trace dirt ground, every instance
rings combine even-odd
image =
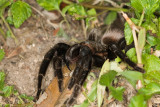
[[[75,43],[72,41],[77,40],[81,40],[85,38],[83,34],[81,25],[74,24],[74,21],[72,21],[71,28],[73,30],[68,30],[68,28],[62,25],[63,26],[59,26],[60,21],[61,22],[62,18],[56,11],[54,12],[48,12],[39,7],[35,0],[26,0],[26,2],[30,4],[32,7],[32,15],[28,20],[23,23],[21,27],[17,29],[13,27],[11,27],[14,34],[18,40],[18,44],[15,44],[14,40],[11,38],[7,38],[5,45],[3,47],[5,50],[6,56],[0,63],[0,70],[4,70],[7,76],[6,77],[6,82],[8,85],[12,85],[17,89],[19,93],[24,94],[35,97],[36,96],[37,88],[37,81],[39,69],[40,65],[45,54],[49,49],[57,43],[62,42],[70,44],[71,44]],[[47,87],[52,80],[54,76],[53,74],[52,67],[49,67],[47,74],[44,80],[45,80],[45,85],[42,87]],[[67,35],[66,37],[58,37],[55,35],[58,30],[60,27],[64,29],[64,30]],[[78,38],[71,41],[73,40],[70,40],[74,38]]]
[[[29,96],[33,96],[34,97],[36,96],[37,88],[37,79],[40,65],[45,54],[49,49],[57,43],[62,42],[68,43],[73,45],[74,41],[79,41],[84,40],[84,34],[82,29],[82,25],[79,23],[74,23],[74,20],[70,21],[71,23],[71,30],[70,30],[65,26],[59,26],[59,24],[62,18],[60,16],[57,12],[48,12],[39,7],[35,1],[36,0],[24,0],[32,6],[32,15],[20,28],[16,29],[13,26],[12,29],[14,33],[18,39],[19,43],[15,44],[14,40],[10,38],[7,39],[5,44],[4,47],[6,53],[6,57],[0,62],[0,70],[4,70],[7,76],[6,77],[6,83],[9,85],[13,85],[21,94],[23,93]],[[125,84],[124,88],[128,88],[130,89],[126,89],[125,95],[128,95],[125,100],[125,101],[121,103],[116,101],[114,102],[107,106],[113,107],[117,106],[118,107],[125,107],[131,97],[135,94],[135,90],[129,85],[125,83],[121,83],[124,85]],[[44,88],[47,87],[52,80],[54,76],[53,74],[52,67],[49,67],[47,74],[45,78],[45,83]],[[64,30],[67,35],[67,37],[59,37],[55,36],[57,29],[60,28],[60,27],[64,29]]]

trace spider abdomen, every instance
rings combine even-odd
[[[110,30],[105,32],[102,37],[101,42],[101,44],[105,45],[114,44],[112,43],[117,44],[118,44],[119,41],[123,38],[124,38],[124,36],[122,32],[123,31],[121,31],[117,29],[113,30]]]

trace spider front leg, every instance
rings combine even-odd
[[[59,77],[57,78],[60,79],[59,82],[59,88],[60,92],[62,90],[61,85],[62,87],[62,81],[63,77],[61,69],[63,60],[65,63],[65,56],[66,52],[69,48],[70,46],[66,44],[62,43],[59,43],[57,44],[46,53],[40,67],[38,78],[38,89],[36,97],[36,100],[38,100],[41,92],[42,90],[41,88],[42,84],[42,80],[46,73],[48,67],[52,59],[54,59],[53,63],[53,67],[55,71],[54,75]]]
[[[63,79],[62,66],[63,56],[59,57],[58,56],[54,56],[53,59],[53,66],[54,72],[54,76],[58,78],[58,83],[59,91],[62,92],[63,90]]]
[[[73,61],[76,61],[76,67],[70,80],[68,85],[68,89],[72,89],[70,88],[74,87],[73,92],[71,96],[67,101],[66,99],[65,105],[68,106],[72,105],[81,90],[80,90],[82,85],[84,82],[91,68],[92,60],[92,53],[91,49],[87,46],[83,45],[77,45],[79,44],[75,45],[68,50],[69,52],[66,53],[73,53],[71,54],[73,55],[69,54],[68,55],[66,59],[70,59],[72,62],[75,58],[77,59]],[[74,55],[79,55],[77,56]]]
[[[66,106],[68,107],[73,104],[77,97],[81,91],[81,88],[88,75],[89,71],[90,73],[92,62],[92,56],[90,55],[88,55],[83,57],[77,62],[82,64],[79,66],[78,64],[74,72],[74,73],[78,75],[73,75],[72,77],[69,85],[68,88],[70,88],[74,85],[74,87],[73,92],[71,96],[66,102]],[[72,78],[74,78],[74,81],[72,81]],[[77,68],[79,72],[76,71]],[[75,83],[75,85],[73,84]],[[72,86],[70,86],[71,84]]]

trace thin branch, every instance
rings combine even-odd
[[[139,32],[139,30],[136,26],[130,19],[127,15],[128,14],[126,14],[123,12],[121,12],[123,16],[126,20],[130,26],[132,30],[134,41],[136,51],[138,63],[141,64],[142,63],[141,56],[138,44],[137,36],[136,35],[136,31]]]
[[[0,32],[5,39],[6,39],[6,37],[5,33],[1,27],[0,28]]]
[[[5,25],[11,34],[11,36],[15,41],[16,44],[18,44],[18,40],[17,39],[14,35],[10,27],[3,16],[1,16],[2,19]]]
[[[30,5],[33,10],[37,12],[40,16],[44,17],[44,16],[39,10],[34,7]]]
[[[128,12],[129,10],[128,9],[120,8],[109,7],[103,6],[89,5],[91,4],[80,3],[80,5],[81,5],[88,8],[93,8],[101,10],[108,10],[117,11],[121,11]],[[67,0],[63,0],[64,3],[68,4],[72,4],[75,3]]]
[[[135,29],[132,29],[132,30],[134,41],[136,51],[138,63],[141,64],[142,64],[141,56],[140,51],[138,44],[138,42]]]
[[[138,25],[138,26],[142,26],[141,25],[143,21],[144,15],[144,10],[143,10],[140,20],[139,24]]]

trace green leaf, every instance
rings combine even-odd
[[[63,0],[37,0],[38,4],[42,7],[47,10],[59,10],[60,8],[59,7],[62,1]]]
[[[11,3],[11,1],[9,0],[1,0],[0,3],[0,18],[3,14],[4,9],[10,5]]]
[[[103,101],[105,91],[106,87],[101,85],[100,84],[100,77],[104,74],[108,72],[109,72],[110,68],[110,65],[109,60],[106,60],[102,67],[99,77],[98,81],[97,90],[97,95],[98,107],[101,107],[101,105]]]
[[[65,14],[68,10],[74,6],[73,4],[66,6],[62,9],[62,13]]]
[[[12,94],[13,90],[13,86],[5,86],[2,91],[4,92],[4,96],[7,97],[8,97]]]
[[[160,71],[160,59],[154,55],[144,54],[143,53],[143,58],[144,68],[147,72],[156,71]]]
[[[142,12],[143,10],[143,5],[142,7],[143,3],[142,4],[143,0],[131,0],[131,6],[135,8],[134,9],[138,11],[138,12]]]
[[[144,75],[144,79],[146,80],[143,80],[147,83],[154,82],[160,83],[160,72],[158,71],[153,71],[151,72],[146,72]]]
[[[88,95],[88,99],[93,102],[96,98],[97,96],[97,88],[98,80],[96,80],[95,82],[94,80],[94,84],[93,82],[91,90]]]
[[[11,25],[15,24],[13,22],[13,17],[9,16],[8,16],[6,20],[10,25]]]
[[[100,84],[103,85],[107,86],[108,88],[111,84],[111,83],[114,79],[117,73],[118,72],[112,70],[110,71],[109,72],[102,75],[100,79]]]
[[[34,98],[30,96],[28,96],[25,94],[21,94],[20,97],[26,99],[30,100],[31,102]]]
[[[20,26],[25,20],[31,16],[32,11],[30,7],[27,3],[20,1],[16,1],[16,2],[12,4],[11,8],[10,8],[13,19],[14,26],[17,28],[20,27]]]
[[[157,38],[148,34],[147,35],[147,42],[152,46],[154,46],[158,44],[159,42],[160,44],[160,40]]]
[[[4,87],[5,74],[5,73],[1,71],[0,74],[0,89],[1,91]]]
[[[0,49],[0,60],[1,62],[4,57],[5,55],[4,49]]]
[[[142,28],[143,26],[147,31],[150,30],[153,32],[151,33],[157,33],[157,28],[156,24],[151,21],[147,22],[149,21],[145,22],[142,24]]]
[[[136,63],[137,63],[137,59],[136,52],[135,48],[132,48],[128,50],[126,54],[130,60]]]
[[[6,4],[6,0],[1,0],[0,3],[0,7],[4,5],[5,2]]]
[[[144,96],[142,95],[135,95],[137,96],[133,96],[130,101],[129,107],[147,107],[147,104],[145,100],[144,101]]]
[[[152,95],[156,94],[160,94],[160,84],[153,82],[154,83],[150,83],[145,86],[147,87],[142,88],[139,90],[138,91],[139,93],[144,95],[145,96],[145,100],[147,100],[152,97]]]
[[[88,9],[87,14],[89,16],[95,16],[97,14],[95,9],[93,8],[89,10]]]
[[[136,88],[136,84],[138,80],[141,80],[142,84],[144,84],[143,77],[142,73],[133,71],[124,71],[126,72],[122,72],[121,75],[125,77],[128,81],[129,82],[133,85],[134,88]]]
[[[5,104],[5,107],[10,107],[10,104]]]
[[[135,10],[141,13],[144,9],[145,13],[145,14],[149,16],[150,15],[151,16],[159,7],[159,5],[160,1],[158,0],[131,0],[131,6],[134,7]]]
[[[109,91],[110,90],[113,97],[118,100],[121,101],[123,100],[123,93],[125,89],[123,88],[125,87],[119,87],[115,88],[113,87],[109,87]]]
[[[116,20],[117,16],[117,12],[113,11],[111,11],[107,16],[104,21],[104,22],[106,25],[110,25]]]
[[[158,19],[158,33],[157,34],[159,38],[160,36],[160,16]]]
[[[69,40],[70,38],[65,32],[61,27],[56,36],[60,37],[64,37],[64,38]]]
[[[85,21],[86,23],[86,28],[87,28],[91,25],[91,21],[93,21],[97,19],[96,17],[88,17],[88,19],[87,17]]]
[[[74,107],[89,107],[90,103],[87,101],[89,100],[85,100],[82,104],[78,105],[74,105]]]
[[[80,2],[78,3],[83,2],[87,0],[77,0]]]
[[[117,72],[122,72],[124,71],[120,68],[118,63],[114,61],[111,61],[110,64],[110,70],[113,70]]]
[[[8,30],[6,33],[7,37],[11,37],[11,32]]]
[[[151,45],[147,44],[144,46],[144,48],[143,52],[149,54],[151,53]]]
[[[85,9],[82,5],[74,4],[73,7],[72,7],[68,9],[68,13],[71,15],[74,15],[77,20],[78,20],[88,15],[87,14],[87,13]]]
[[[88,96],[88,99],[85,100],[82,104],[73,106],[76,107],[88,107],[90,104],[88,100],[89,99],[91,102],[95,101],[95,100],[97,97],[97,88],[98,80],[94,81],[94,83],[92,85],[92,86],[91,90],[87,96]]]
[[[131,44],[133,42],[133,38],[132,31],[128,23],[126,21],[125,26],[124,32],[125,38],[127,45]],[[133,22],[134,23],[137,25],[139,22],[139,20],[134,18],[131,18],[131,19]]]

